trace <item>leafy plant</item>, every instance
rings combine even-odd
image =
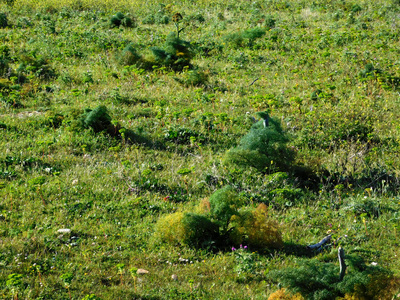
[[[22,74],[28,75],[32,73],[38,78],[46,80],[51,79],[56,77],[56,73],[48,60],[42,56],[37,54],[36,51],[34,51],[27,54],[21,54],[18,58],[20,64],[17,69],[17,73]]]
[[[244,246],[240,245],[240,248],[236,249],[234,247],[232,248],[233,254],[235,261],[235,272],[240,276],[244,276],[247,274],[255,274],[256,270],[256,262],[254,253],[253,253],[249,251],[247,246]]]
[[[8,275],[8,280],[6,281],[6,285],[11,291],[13,295],[14,299],[18,299],[18,293],[20,290],[22,285],[22,281],[23,275],[15,273],[11,273],[13,274]]]

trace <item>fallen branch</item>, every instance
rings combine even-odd
[[[319,249],[325,244],[330,241],[331,241],[331,235],[328,235],[319,242],[316,244],[311,245],[307,246],[307,249],[311,250],[315,249]]]
[[[249,86],[249,87],[253,85],[258,79],[259,81],[259,78],[257,78],[254,80],[253,81]]]
[[[339,281],[342,281],[345,274],[346,269],[347,267],[345,263],[344,255],[344,251],[343,248],[339,247],[338,251],[338,255],[340,267],[340,270]]]

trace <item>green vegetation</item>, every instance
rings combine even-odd
[[[301,0],[161,2],[90,0],[3,0],[0,7],[0,299],[398,299],[400,295],[400,250],[398,239],[400,227],[400,159],[399,94],[400,90],[399,29],[400,2],[392,0],[366,1],[305,1]],[[343,280],[339,280],[338,246],[344,249],[347,267]],[[315,249],[308,247],[329,235],[331,241]]]

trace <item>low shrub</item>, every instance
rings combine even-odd
[[[200,203],[196,213],[187,212],[183,213],[179,212],[159,219],[156,226],[156,235],[161,241],[176,244],[187,245],[191,247],[202,248],[214,246],[225,248],[234,245],[245,244],[259,249],[274,248],[278,248],[282,246],[282,238],[278,224],[267,215],[267,207],[262,204],[257,209],[240,211],[240,200],[235,191],[231,186],[227,186],[214,192],[209,199],[203,199]]]
[[[257,27],[255,28],[249,29],[242,32],[225,35],[224,41],[229,44],[236,48],[245,47],[250,47],[254,45],[255,40],[260,38],[266,34],[266,29]]]
[[[231,226],[237,230],[233,234],[240,234],[240,243],[248,245],[254,248],[261,249],[279,248],[283,246],[282,236],[279,228],[279,224],[268,216],[267,206],[264,204],[260,204],[255,210],[242,212],[232,218]]]
[[[196,247],[200,248],[208,246],[218,240],[218,226],[206,217],[198,214],[185,212],[178,212],[159,219],[156,226],[156,235],[161,241],[173,244],[187,245],[191,247]]]
[[[125,66],[134,65],[139,66],[140,68],[143,63],[144,62],[142,57],[137,52],[133,44],[128,44],[124,49],[120,55],[118,59],[120,64]]]
[[[301,263],[298,268],[287,268],[282,270],[269,272],[270,279],[276,280],[291,293],[299,293],[306,299],[317,299],[321,300],[340,299],[391,299],[400,285],[400,279],[394,276],[392,272],[377,266],[366,265],[360,257],[354,256],[346,256],[346,263],[349,267],[347,273],[342,281],[339,280],[339,267],[334,263],[328,263],[322,262],[316,259],[306,260]]]
[[[150,49],[155,59],[156,64],[170,68],[174,70],[181,71],[185,67],[189,67],[191,66],[190,62],[194,54],[192,47],[190,43],[181,39],[177,36],[175,32],[173,32],[168,35],[165,43],[162,48],[156,47],[151,47]]]
[[[237,148],[230,149],[226,154],[224,160],[224,164],[234,164],[243,167],[252,167],[262,172],[266,172],[268,169],[273,169],[277,171],[282,170],[286,170],[290,168],[291,164],[294,160],[294,152],[286,146],[288,139],[282,129],[279,121],[271,117],[268,122],[268,126],[264,126],[263,121],[260,121],[253,125],[249,133],[242,138]]]
[[[124,13],[118,12],[117,14],[113,15],[110,19],[110,26],[113,27],[118,27],[122,26],[128,28],[136,27],[135,20],[127,15],[122,14]]]

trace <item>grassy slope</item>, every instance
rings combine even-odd
[[[92,292],[103,299],[158,298],[262,298],[278,288],[264,276],[271,270],[295,265],[302,255],[301,246],[319,241],[329,229],[337,236],[348,236],[343,245],[347,251],[361,254],[369,262],[374,262],[399,273],[398,214],[400,199],[397,193],[399,118],[397,86],[384,87],[376,78],[363,78],[358,75],[369,62],[386,74],[399,75],[399,6],[395,2],[289,1],[244,2],[231,1],[173,4],[171,11],[180,11],[185,16],[201,14],[205,22],[192,21],[181,34],[182,38],[204,47],[217,46],[207,54],[198,51],[192,62],[210,76],[206,87],[184,86],[173,78],[186,75],[166,70],[144,71],[118,65],[118,55],[129,42],[135,43],[139,53],[150,57],[149,47],[162,45],[168,33],[175,30],[174,24],[150,25],[141,23],[147,16],[160,10],[156,3],[146,7],[137,3],[122,4],[117,8],[102,1],[95,10],[90,2],[68,3],[66,8],[51,2],[29,3],[34,10],[28,9],[24,1],[16,1],[14,8],[2,5],[0,10],[6,12],[10,26],[0,30],[0,41],[10,48],[13,70],[17,69],[23,54],[36,50],[37,55],[45,57],[57,76],[48,80],[32,75],[15,96],[24,107],[14,108],[2,102],[0,120],[7,128],[1,129],[0,272],[0,286],[5,287],[8,276],[13,273],[23,274],[18,298],[68,299],[68,292],[77,300]],[[252,274],[243,279],[234,271],[235,263],[231,252],[213,252],[159,244],[153,239],[154,225],[158,218],[183,207],[193,207],[226,182],[237,186],[249,206],[256,206],[263,184],[267,179],[253,170],[241,173],[220,164],[224,153],[236,144],[252,125],[245,116],[267,108],[279,119],[290,136],[290,143],[297,151],[297,163],[309,166],[322,179],[315,190],[303,192],[303,197],[284,209],[271,206],[269,214],[281,223],[284,241],[288,244],[283,250],[254,254],[257,261]],[[138,143],[126,144],[115,138],[89,131],[77,132],[69,130],[65,124],[58,128],[52,127],[51,118],[58,114],[67,116],[72,109],[94,108],[100,105],[106,105],[113,119],[147,141],[143,146]],[[267,16],[272,16],[277,22],[263,37],[237,47],[227,35],[263,25]],[[204,137],[200,142],[179,144],[166,140],[165,133],[176,128],[188,128]],[[118,11],[134,15],[139,26],[131,29],[109,29],[109,18]],[[133,267],[149,270],[149,274],[133,279],[128,270]],[[60,276],[66,273],[74,274],[69,290],[64,287]],[[378,218],[360,214],[368,212],[369,204],[381,210]],[[327,95],[311,101],[311,93],[319,89]],[[56,231],[61,228],[71,228],[74,234],[61,236]],[[11,298],[12,287],[3,289],[1,296]],[[182,168],[193,169],[185,178],[177,172]],[[206,120],[214,121],[214,128],[207,127]],[[178,274],[178,281],[171,280],[171,274]],[[179,262],[180,257],[190,259],[188,263]],[[120,275],[117,264],[125,264]],[[44,85],[50,86],[53,92],[46,92]],[[93,80],[86,82],[88,71]],[[174,201],[164,200],[169,195]]]

